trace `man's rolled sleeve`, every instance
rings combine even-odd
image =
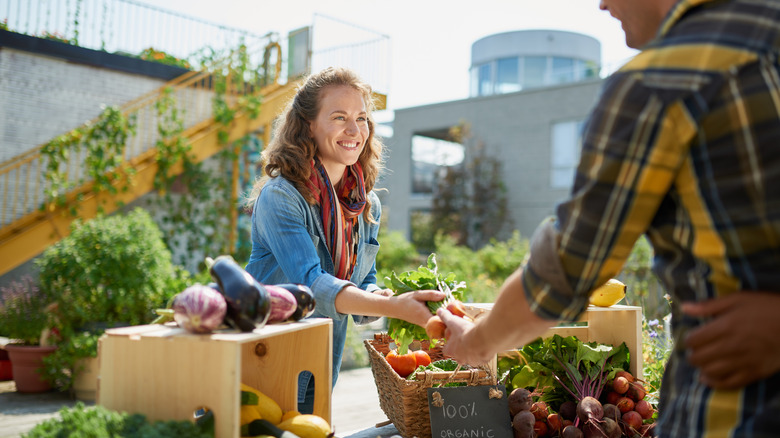
[[[558,321],[576,321],[588,306],[588,296],[575,293],[568,281],[558,253],[560,246],[560,236],[554,218],[548,218],[540,225],[532,236],[530,244],[530,255],[522,275],[522,282],[529,305],[532,311],[539,316],[546,319]]]

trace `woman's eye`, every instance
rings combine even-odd
[[[357,121],[362,122],[366,122],[367,120],[367,118],[365,117],[358,117]]]

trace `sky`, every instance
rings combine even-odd
[[[377,121],[392,116],[392,110],[468,98],[471,45],[480,38],[497,33],[519,30],[548,29],[578,32],[595,38],[601,42],[602,62],[611,72],[637,52],[627,47],[620,23],[606,12],[599,10],[598,0],[384,0],[272,0],[137,0],[165,9],[261,34],[273,31],[285,37],[290,31],[324,21],[316,17],[326,17],[351,23],[389,37],[388,111],[377,114]]]

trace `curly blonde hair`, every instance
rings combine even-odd
[[[373,189],[383,165],[382,161],[383,145],[380,139],[375,136],[375,123],[372,113],[375,108],[371,87],[350,69],[330,67],[308,77],[275,123],[273,135],[269,144],[262,153],[261,158],[264,174],[256,180],[245,204],[247,208],[252,208],[266,182],[271,178],[281,175],[292,183],[310,204],[317,202],[307,185],[311,170],[311,161],[314,157],[317,149],[308,124],[315,119],[320,108],[321,98],[325,89],[332,86],[349,86],[360,92],[363,97],[366,107],[369,133],[365,146],[358,159],[363,169],[365,186],[367,193]],[[367,198],[367,203],[364,213],[366,220],[373,222],[370,202]]]

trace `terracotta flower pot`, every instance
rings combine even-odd
[[[25,346],[9,344],[5,347],[9,354],[12,366],[12,372],[16,386],[17,392],[24,393],[30,393],[45,392],[52,389],[51,384],[44,379],[38,371],[43,367],[43,358],[54,351],[57,348],[53,346]]]

